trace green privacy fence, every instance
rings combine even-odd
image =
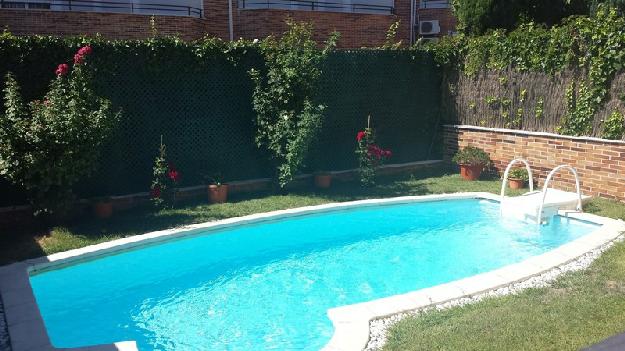
[[[170,157],[182,173],[182,186],[201,184],[203,175],[223,174],[226,180],[237,180],[272,176],[268,158],[254,144],[254,113],[251,102],[253,85],[248,75],[249,68],[263,68],[262,58],[251,45],[224,51],[222,47],[172,42],[157,45],[138,42],[101,42],[93,43],[96,72],[96,90],[124,112],[119,127],[105,147],[96,173],[77,187],[77,193],[82,197],[140,192],[148,190],[152,173],[152,163],[162,136]],[[371,114],[380,144],[394,151],[393,162],[406,162],[433,158],[432,142],[438,128],[438,113],[440,97],[440,72],[430,57],[421,52],[401,51],[361,50],[334,52],[324,64],[323,76],[319,89],[320,103],[327,105],[324,127],[307,163],[307,170],[337,170],[355,167],[355,134],[366,125],[367,116]],[[10,71],[15,72],[23,88],[24,95],[30,99],[41,97],[58,63],[67,60],[80,43],[58,39],[34,40],[18,47],[14,40],[0,40],[0,74]],[[22,193],[0,180],[1,206],[23,202]]]

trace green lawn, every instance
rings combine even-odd
[[[428,313],[424,315],[403,320],[392,328],[386,350],[576,350],[625,329],[625,244],[617,244],[585,271],[567,274],[549,288],[527,290],[517,295],[491,299],[464,307]],[[0,239],[0,264],[71,249],[149,231],[261,212],[332,202],[362,199],[466,191],[478,191],[499,192],[500,183],[498,179],[467,182],[454,173],[441,168],[416,173],[410,176],[385,179],[374,189],[363,189],[352,183],[337,184],[327,191],[299,190],[286,195],[262,194],[234,197],[230,203],[220,205],[192,204],[173,210],[153,211],[144,209],[118,214],[108,221],[100,221],[89,218],[73,225],[35,234],[3,233]],[[594,198],[585,208],[588,212],[625,220],[625,205],[614,201]]]
[[[179,208],[169,210],[155,211],[148,209],[135,210],[117,214],[110,220],[104,221],[93,218],[87,218],[83,221],[72,225],[34,233],[0,233],[0,265],[12,262],[68,250],[132,235],[189,224],[210,221],[262,212],[312,205],[361,199],[442,193],[450,193],[462,191],[482,191],[499,192],[500,183],[497,179],[472,182],[463,181],[455,172],[437,168],[421,171],[412,175],[382,179],[377,187],[365,190],[355,183],[338,183],[325,192],[312,189],[293,191],[286,195],[263,193],[233,197],[228,204],[210,205],[203,203],[188,204]]]
[[[391,328],[385,350],[578,350],[625,330],[625,243],[619,243],[605,253],[588,269],[564,275],[548,288],[526,290],[517,295],[493,298],[474,304],[442,311],[430,312],[420,316],[404,319]]]

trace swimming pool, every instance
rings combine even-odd
[[[32,275],[30,282],[53,345],[59,348],[111,343],[122,340],[136,340],[140,349],[179,350],[207,349],[216,350],[319,350],[333,335],[333,325],[325,314],[329,308],[371,300],[424,288],[485,272],[543,253],[591,232],[597,225],[557,216],[547,227],[499,218],[498,203],[477,199],[452,200],[393,204],[350,208],[209,231],[210,235],[198,235],[144,247]]]

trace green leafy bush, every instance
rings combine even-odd
[[[550,26],[559,23],[562,19],[571,15],[587,15],[589,11],[589,5],[586,0],[552,0],[548,1],[540,0],[453,0],[453,6],[455,14],[459,22],[459,29],[469,34],[482,34],[491,29],[501,29],[510,30],[514,29],[520,24],[532,21]]]
[[[460,150],[456,153],[452,159],[452,161],[460,165],[475,165],[490,166],[490,158],[488,154],[483,150],[479,148],[470,146]]]
[[[312,144],[321,128],[325,106],[315,101],[323,60],[336,45],[337,33],[331,35],[322,50],[313,39],[313,30],[311,24],[288,21],[289,30],[279,39],[272,37],[263,40],[260,46],[267,68],[266,73],[253,69],[250,74],[256,85],[253,95],[253,107],[257,114],[256,123],[257,128],[256,139],[257,146],[268,151],[275,164],[278,184],[283,187],[289,183],[302,165]]]
[[[19,87],[12,73],[6,76],[5,99],[5,114],[0,117],[0,175],[27,191],[31,202],[36,209],[36,213],[45,212],[64,212],[73,199],[72,187],[78,180],[94,171],[99,153],[99,148],[115,125],[119,115],[113,112],[109,101],[96,96],[92,89],[92,79],[89,61],[92,50],[91,46],[84,46],[75,54],[73,68],[65,63],[59,65],[56,70],[56,75],[43,99],[32,101],[26,106],[23,102]]]
[[[624,123],[625,123],[623,114],[620,112],[615,110],[604,122],[604,127],[602,135],[603,138],[614,140],[620,140],[623,136],[625,132],[625,128]]]
[[[508,174],[508,178],[511,179],[517,180],[528,181],[529,180],[529,176],[526,168],[520,167],[516,168],[512,168]]]

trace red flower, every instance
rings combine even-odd
[[[57,76],[62,76],[66,75],[69,71],[69,65],[67,64],[59,64],[55,72]]]
[[[380,147],[374,144],[370,145],[369,146],[367,152],[370,157],[374,157],[378,159],[379,159],[383,156],[383,152],[384,152]]]
[[[86,56],[91,54],[92,53],[92,49],[90,45],[87,45],[82,47],[78,50],[77,54],[82,56]]]
[[[365,138],[366,134],[366,132],[364,131],[359,131],[356,138],[359,143],[363,138]]]
[[[390,150],[385,150],[383,153],[383,157],[388,158],[392,157],[392,151]]]
[[[78,53],[74,55],[74,64],[77,65],[82,63],[83,61],[84,63],[85,56],[80,54],[81,53]]]
[[[161,191],[160,186],[156,186],[152,188],[150,192],[151,197],[155,199],[156,198],[160,198],[161,194]]]
[[[170,168],[170,169],[168,172],[168,176],[172,181],[177,182],[180,178],[180,173],[176,170],[172,168]]]

